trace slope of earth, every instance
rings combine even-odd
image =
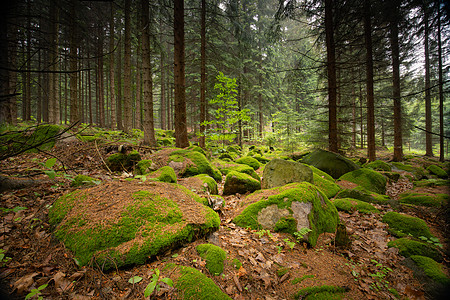
[[[105,273],[101,271],[101,266],[91,265],[80,268],[75,263],[72,253],[53,237],[52,229],[48,223],[48,209],[59,196],[71,189],[70,178],[78,174],[85,174],[102,181],[119,180],[126,189],[128,173],[109,173],[104,165],[109,146],[74,141],[70,143],[60,143],[47,153],[25,154],[0,162],[0,169],[3,174],[11,176],[29,177],[38,180],[36,184],[24,189],[1,192],[0,247],[4,255],[0,261],[1,290],[6,291],[6,299],[22,299],[31,291],[48,284],[39,291],[44,299],[146,299],[143,292],[156,272],[161,272],[160,278],[173,276],[168,265],[172,263],[195,268],[213,280],[218,287],[233,299],[251,299],[272,300],[291,299],[296,292],[305,287],[327,285],[338,286],[345,289],[344,299],[396,299],[396,295],[401,299],[426,299],[427,295],[421,282],[414,277],[413,271],[402,264],[403,259],[396,248],[388,248],[387,243],[394,239],[386,229],[387,225],[381,221],[383,213],[394,209],[388,205],[374,205],[381,214],[339,213],[340,219],[346,226],[352,243],[347,247],[334,247],[334,234],[322,234],[314,248],[298,242],[289,234],[250,230],[236,226],[230,221],[237,214],[246,195],[232,195],[224,197],[226,203],[220,212],[221,222],[219,230],[208,237],[185,245],[171,252],[167,252],[144,264]],[[437,211],[426,208],[400,205],[396,210],[423,218],[446,249],[446,238],[449,233],[445,217],[445,207]],[[227,252],[224,273],[219,275],[210,274],[206,267],[206,263],[196,251],[196,246],[203,243],[211,243],[219,246]],[[175,289],[160,283],[160,289],[151,294],[154,299],[173,299],[179,296]],[[392,197],[413,187],[407,182],[400,181],[387,187]],[[42,172],[50,169],[43,164],[51,157],[57,157],[58,161],[52,169],[56,171],[56,179],[51,179]],[[441,187],[428,187],[427,192],[449,192]],[[135,147],[144,158],[149,155],[150,149]],[[191,189],[202,196],[206,193],[196,186]],[[135,284],[130,278],[142,278]],[[219,190],[223,191],[223,181],[219,185]],[[448,257],[443,262],[448,264]]]

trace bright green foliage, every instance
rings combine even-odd
[[[418,241],[412,239],[406,238],[400,238],[393,241],[388,242],[388,247],[394,247],[399,249],[399,252],[402,256],[409,257],[413,255],[417,255],[426,256],[438,261],[442,260],[442,256],[435,246],[434,246],[429,243]]]
[[[190,150],[195,151],[202,153],[205,157],[209,157],[208,156],[205,150],[202,148],[198,146],[193,146],[195,147],[189,147]]]
[[[224,262],[226,258],[227,254],[223,249],[219,247],[212,244],[201,244],[196,247],[196,249],[199,254],[206,262],[206,266],[210,273],[217,276],[223,273],[224,267]]]
[[[169,166],[164,166],[149,175],[152,178],[154,178],[159,181],[164,182],[173,183],[177,183],[177,177],[173,168]]]
[[[334,182],[324,178],[316,173],[313,173],[314,181],[314,185],[318,187],[329,199],[335,196],[341,190],[340,186],[335,183]]]
[[[245,156],[245,157],[240,158],[235,161],[237,163],[247,165],[251,167],[255,170],[256,170],[261,166],[259,162],[259,161],[254,158],[249,156]]]
[[[152,160],[140,160],[136,165],[135,170],[135,174],[138,175],[145,175],[151,172],[150,168],[152,165]]]
[[[193,177],[198,178],[201,180],[202,180],[203,184],[207,184],[208,191],[212,194],[217,195],[218,193],[218,188],[217,183],[213,178],[208,175],[204,174],[200,174]],[[206,191],[206,188],[205,189]]]
[[[212,166],[205,156],[199,152],[181,149],[173,151],[170,155],[169,161],[185,161],[185,159],[191,160],[187,164],[186,168],[182,171],[180,173],[181,176],[186,177],[194,176],[200,174],[206,174],[212,177],[217,181],[222,181],[222,176],[219,170]]]
[[[343,180],[352,182],[357,184],[365,188],[370,191],[375,192],[379,194],[386,194],[386,184],[387,182],[386,177],[373,170],[365,168],[360,168],[360,169],[349,172],[341,176],[338,180]]]
[[[335,232],[338,221],[338,214],[335,207],[324,194],[311,184],[306,182],[300,183],[292,183],[281,187],[277,187],[266,191],[271,195],[267,197],[261,196],[261,200],[247,206],[242,213],[234,218],[233,222],[239,226],[244,227],[249,227],[253,229],[260,229],[260,225],[258,222],[258,214],[262,209],[275,204],[280,209],[290,209],[293,201],[304,202],[308,202],[312,203],[312,209],[308,216],[311,231],[308,235],[308,242],[311,246],[315,246],[319,234],[326,232]],[[263,195],[265,191],[261,191],[259,194]]]
[[[71,183],[72,188],[73,187],[86,186],[99,184],[101,181],[95,179],[86,175],[80,175],[82,174],[78,175],[77,175]]]
[[[240,268],[242,265],[242,263],[236,258],[235,257],[232,261],[232,265],[233,265],[235,269],[240,269]]]
[[[241,147],[238,145],[228,145],[230,146],[226,146],[228,147],[226,148],[228,152],[232,152],[239,155],[241,154]]]
[[[230,171],[227,175],[225,179],[224,187],[223,191],[223,195],[229,195],[237,193],[244,194],[247,192],[253,192],[257,190],[261,189],[261,183],[257,180],[247,174],[234,171]]]
[[[372,213],[378,214],[379,212],[380,211],[370,204],[366,202],[355,199],[349,198],[341,198],[339,199],[335,199],[333,202],[337,209],[341,211],[351,212],[356,211],[367,214]]]
[[[449,195],[445,194],[438,194],[432,195],[434,194],[414,193],[403,193],[399,195],[399,201],[400,203],[404,203],[422,206],[435,207],[439,207],[445,204],[449,199]]]
[[[390,172],[392,168],[391,167],[389,164],[381,160],[376,160],[366,164],[364,167],[378,171],[385,171]]]
[[[426,169],[431,173],[436,175],[440,178],[441,178],[445,179],[448,178],[448,174],[440,167],[436,165],[431,165]]]
[[[269,162],[270,160],[271,159],[266,158],[259,154],[255,154],[250,156],[255,159],[262,164],[265,164]]]
[[[276,135],[282,146],[288,151],[292,153],[298,148],[302,139],[302,133],[298,132],[298,127],[301,122],[305,119],[301,117],[299,113],[291,108],[287,108],[282,111],[278,111],[272,115],[272,122],[274,123]]]
[[[335,286],[330,286],[325,285],[321,286],[313,286],[304,288],[300,290],[294,295],[294,299],[310,299],[308,300],[317,299],[342,299],[344,295],[343,294],[348,291],[346,288]]]
[[[363,187],[359,186],[356,187],[352,189],[346,189],[342,191],[337,194],[336,198],[351,198],[360,200],[365,202],[382,204],[386,204],[390,202],[390,198],[389,197],[385,195],[381,195],[374,192],[369,191]]]
[[[247,109],[239,110],[237,98],[237,86],[236,79],[227,77],[220,71],[217,77],[216,76],[217,82],[214,87],[214,88],[218,93],[215,98],[209,100],[211,105],[217,104],[217,108],[214,112],[214,120],[202,122],[202,125],[212,125],[210,131],[202,133],[208,141],[221,141],[223,146],[226,141],[231,142],[236,137],[236,133],[231,130],[238,121],[250,121],[250,117],[248,115],[249,110]]]
[[[440,283],[444,285],[449,285],[450,283],[450,278],[446,276],[442,269],[442,266],[431,258],[424,256],[416,255],[412,255],[411,258],[417,265],[419,267],[423,270],[425,274],[433,280]]]
[[[391,211],[383,215],[382,221],[388,224],[390,229],[389,230],[391,233],[399,237],[407,236],[409,234],[417,238],[424,236],[429,238],[433,237],[425,221],[419,218],[406,215]]]
[[[175,281],[174,286],[179,292],[178,297],[184,300],[231,300],[231,298],[226,294],[218,287],[215,284],[210,278],[203,274],[199,271],[193,268],[182,266],[174,266],[177,268],[176,272],[178,272],[182,275]]]
[[[240,164],[234,163],[230,163],[222,161],[218,160],[220,161],[215,161],[215,165],[217,165],[219,169],[222,174],[227,175],[229,171],[234,171],[247,174],[260,182],[260,178],[253,168],[247,165]]]
[[[312,169],[313,173],[325,179],[334,183],[335,181],[333,177],[325,172],[319,169],[312,165],[306,165]],[[315,176],[314,178],[316,178]]]

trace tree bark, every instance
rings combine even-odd
[[[103,47],[104,35],[103,28],[102,24],[97,24],[98,28],[98,38],[97,51],[98,61],[97,59],[98,67],[98,78],[97,76],[98,84],[98,95],[97,99],[98,103],[98,118],[99,122],[98,123],[101,128],[105,127],[105,112],[104,93],[105,89],[104,88],[104,74],[103,67],[104,69],[103,56]]]
[[[114,24],[114,12],[113,1],[110,4],[110,22],[109,26],[110,30],[109,35],[109,62],[110,68],[109,73],[110,89],[110,108],[111,118],[110,125],[111,129],[115,129],[117,127],[116,120],[116,106],[115,89],[114,78],[115,80],[114,59],[114,31],[115,33]]]
[[[445,161],[444,150],[444,110],[443,108],[444,104],[443,81],[443,74],[442,53],[441,30],[441,11],[440,4],[438,4],[438,25],[437,23],[438,29],[438,53],[439,83],[439,115],[440,125],[439,123],[440,131],[440,153],[439,159],[442,163]]]
[[[201,132],[199,143],[200,147],[205,148],[205,137],[206,125],[203,124],[206,120],[206,0],[202,0],[201,3],[201,78],[200,101],[200,134]]]
[[[78,33],[76,29],[78,28],[75,23],[76,10],[76,6],[77,0],[71,0],[71,5],[70,9],[71,13],[70,36],[70,65],[69,67],[71,71],[77,71],[77,35]],[[69,82],[70,89],[70,121],[72,124],[80,120],[79,111],[78,95],[77,84],[77,72],[70,72],[70,84]]]
[[[122,106],[123,101],[122,86],[122,46],[120,42],[118,48],[117,70],[117,79],[116,83],[117,87],[117,127],[119,130],[123,130],[122,110],[123,104]]]
[[[160,101],[160,125],[161,129],[165,130],[166,128],[167,121],[167,117],[166,90],[164,59],[164,56],[163,51],[161,51],[160,58],[160,70],[161,74],[160,79],[161,90]],[[161,49],[163,48],[162,27],[162,20],[160,23],[160,30],[161,32],[160,37],[160,41]]]
[[[143,67],[139,57],[143,56],[141,52],[143,42],[142,41],[143,37],[141,37],[138,41],[137,49],[135,59],[136,57],[136,74],[135,78],[136,84],[135,82],[136,88],[136,94],[135,115],[133,119],[135,123],[134,124],[134,128],[141,129],[142,129],[142,126],[141,121],[146,121],[142,120],[145,118],[141,115],[142,91],[142,79],[141,72],[143,71]],[[142,16],[141,14],[141,18],[142,20]],[[144,100],[142,101],[145,101],[145,97]]]
[[[367,134],[368,160],[373,162],[376,158],[375,137],[375,120],[374,109],[375,111],[374,103],[373,60],[372,48],[371,19],[371,11],[370,4],[369,0],[364,0],[364,33],[365,37],[366,59],[366,78],[367,100]]]
[[[152,78],[151,70],[150,51],[150,43],[149,38],[150,34],[149,25],[149,4],[148,0],[141,0],[141,6],[142,18],[141,22],[142,30],[142,59],[143,81],[144,98],[143,105],[143,110],[144,114],[143,118],[144,124],[144,144],[150,145],[150,147],[157,147],[154,128],[153,103]]]
[[[124,55],[124,116],[123,122],[124,128],[122,129],[126,132],[130,132],[131,128],[132,114],[132,106],[131,83],[131,29],[130,12],[131,0],[125,0],[125,22]]]
[[[426,138],[426,156],[433,156],[432,143],[432,133],[431,135],[432,127],[431,100],[430,81],[430,69],[429,46],[429,26],[428,22],[429,14],[427,4],[424,4],[423,8],[424,14],[424,45],[425,67],[425,127],[427,131],[425,132]]]
[[[337,96],[336,73],[335,46],[334,40],[333,17],[333,7],[332,9],[333,1],[331,0],[325,0],[325,31],[326,37],[327,59],[328,87],[328,95],[329,101],[328,105],[329,113],[329,151],[338,152],[338,144],[337,121]]]
[[[175,127],[175,133],[176,147],[183,148],[188,147],[189,145],[187,134],[186,106],[185,89],[185,53],[184,30],[184,0],[175,0],[174,3],[174,67],[175,101],[174,119]]]

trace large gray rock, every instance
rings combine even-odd
[[[288,161],[280,159],[273,159],[265,166],[263,174],[262,187],[264,189],[276,187],[283,186],[289,183],[297,182],[301,182],[305,181],[310,183],[314,183],[313,175],[313,171],[309,167],[297,162],[292,161]]]
[[[324,150],[318,149],[308,154],[302,158],[301,162],[311,165],[325,172],[330,175],[335,179],[337,179],[346,173],[356,170],[360,168],[357,164],[350,160],[338,154]]]

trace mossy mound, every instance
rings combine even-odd
[[[407,164],[404,164],[400,162],[392,162],[391,164],[398,170],[402,170],[410,173],[414,175],[415,180],[419,180],[423,178],[425,175],[425,173],[423,169],[419,167],[415,167],[411,165]]]
[[[416,264],[416,265],[424,271],[425,275],[426,275],[434,281],[439,283],[443,285],[450,285],[450,278],[446,276],[442,269],[442,266],[437,262],[431,258],[429,257],[417,255],[412,255],[411,258]]]
[[[448,178],[448,174],[440,167],[436,165],[431,165],[427,167],[427,170],[431,173],[438,176],[440,178],[444,179]]]
[[[425,180],[415,181],[414,182],[414,186],[417,187],[426,187],[445,186],[450,186],[450,180],[438,179],[423,179]]]
[[[257,160],[262,164],[266,164],[266,163],[270,162],[270,159],[267,158],[259,154],[255,154],[250,157],[252,157]]]
[[[339,198],[341,199],[336,199],[332,201],[338,210],[348,212],[358,211],[362,213],[367,213],[365,214],[373,213],[378,214],[379,212],[380,211],[370,204],[366,202],[355,199],[349,198]]]
[[[221,153],[218,158],[222,160],[227,160],[231,161],[237,158],[236,154],[232,155],[230,153],[226,152],[225,153]]]
[[[390,172],[392,168],[391,167],[389,164],[381,160],[375,160],[364,165],[364,167],[370,169],[378,171],[383,171]]]
[[[321,299],[326,300],[336,300],[341,299],[346,295],[344,295],[348,290],[348,288],[335,286],[330,286],[325,285],[321,286],[313,286],[304,288],[300,290],[294,295],[294,299],[300,299],[317,300]]]
[[[400,238],[393,241],[388,242],[388,247],[394,247],[399,249],[399,252],[402,256],[409,257],[413,255],[419,255],[429,257],[437,261],[442,261],[442,256],[438,249],[434,246],[429,243],[419,241],[408,238]]]
[[[383,172],[380,174],[382,174],[388,178],[388,181],[392,182],[396,182],[401,178],[401,174],[396,172]]]
[[[408,193],[403,193],[399,195],[399,202],[402,203],[416,205],[420,206],[435,207],[440,207],[449,201],[449,195],[445,194],[434,194],[416,193],[412,193],[406,192]]]
[[[325,172],[331,176],[336,179],[342,176],[343,174],[359,169],[360,167],[352,161],[338,154],[319,149],[304,156],[301,160],[301,162],[311,165]]]
[[[224,187],[223,191],[223,195],[229,195],[238,193],[243,194],[261,189],[261,183],[257,180],[247,174],[234,171],[230,171],[227,175],[225,179]]]
[[[93,261],[105,270],[118,267],[136,264],[143,264],[147,259],[167,250],[173,248],[218,229],[220,222],[219,216],[211,209],[197,202],[192,193],[180,185],[161,182],[140,182],[134,181],[123,183],[114,181],[94,187],[76,191],[59,198],[49,211],[49,223],[55,227],[55,236],[64,243],[66,247],[73,252],[77,262],[81,267]]]
[[[208,191],[212,194],[217,195],[218,193],[218,187],[217,183],[213,178],[208,175],[204,174],[200,174],[193,177],[198,178],[204,183],[202,184],[207,184]],[[206,191],[206,187],[204,187],[205,192]]]
[[[311,165],[306,165],[312,169],[313,173],[325,179],[334,183],[335,181],[335,180],[332,176],[321,170]]]
[[[170,137],[166,137],[168,138],[157,138],[157,143],[158,145],[167,147],[168,146],[173,146],[175,143],[175,139]]]
[[[329,199],[335,196],[341,190],[340,186],[335,183],[332,181],[326,179],[316,173],[313,173],[314,183],[314,185],[320,189]]]
[[[224,267],[224,262],[228,254],[221,248],[212,244],[201,244],[196,247],[196,249],[201,258],[203,258],[206,262],[206,266],[210,273],[217,276],[223,273]]]
[[[241,154],[241,147],[238,145],[230,145],[225,149],[229,152],[232,152],[239,155]]]
[[[386,194],[386,185],[387,181],[386,177],[377,172],[370,169],[364,168],[360,168],[360,169],[349,172],[340,177],[339,180],[343,180],[355,183],[361,186],[370,191],[380,194]]]
[[[403,237],[409,235],[418,238],[422,236],[429,238],[433,237],[425,221],[419,218],[406,215],[391,211],[385,214],[381,220],[389,225],[389,231],[393,234],[398,237]]]
[[[70,185],[73,187],[88,186],[92,186],[97,184],[101,182],[102,181],[96,180],[96,179],[86,175],[84,175],[78,174],[71,183]]]
[[[135,174],[138,175],[145,175],[152,172],[153,171],[151,168],[153,163],[152,160],[141,160],[136,164],[135,169]]]
[[[262,184],[262,188],[272,188],[286,185],[286,184],[294,182],[301,182],[305,181],[310,183],[314,182],[312,170],[306,165],[296,162],[292,161],[288,161],[280,159],[273,159],[264,168]]]
[[[384,204],[388,204],[391,201],[389,197],[385,195],[381,195],[374,192],[369,191],[361,186],[358,186],[352,189],[346,189],[340,192],[336,195],[336,198],[351,198],[359,200],[370,203]]]
[[[257,170],[261,165],[259,161],[254,158],[249,156],[245,156],[240,158],[235,161],[237,163],[247,165],[251,167],[255,170]]]
[[[255,179],[259,181],[260,181],[260,178],[253,168],[247,165],[234,163],[235,162],[227,162],[219,160],[215,160],[214,163],[222,174],[226,175],[231,171],[236,171],[238,172],[247,174],[251,176]]]
[[[107,158],[106,163],[110,170],[113,171],[121,171],[125,170],[128,171],[132,170],[135,165],[141,160],[141,158],[140,154],[136,151],[131,151],[130,153],[126,154],[120,153],[116,153],[111,155]]]
[[[173,183],[177,183],[177,177],[175,172],[174,169],[169,166],[164,166],[153,172],[149,175],[149,177],[157,180],[162,182]]]
[[[174,149],[170,154],[169,161],[181,162],[185,162],[185,167],[180,171],[180,175],[184,177],[188,177],[193,176],[200,174],[206,174],[212,177],[217,181],[222,181],[222,176],[219,170],[212,166],[211,164],[203,154],[199,152],[182,149]]]
[[[171,277],[175,277],[174,286],[177,290],[175,299],[192,300],[231,300],[231,298],[226,294],[208,277],[199,271],[191,267],[171,265],[170,267]]]
[[[338,221],[338,214],[336,208],[318,188],[306,182],[300,183],[292,183],[284,186],[256,192],[248,196],[244,202],[246,206],[240,214],[233,219],[234,223],[242,227],[256,229],[263,229],[275,230],[275,227],[280,228],[290,228],[289,222],[290,218],[295,218],[297,225],[297,232],[303,228],[308,228],[312,230],[305,237],[311,246],[315,246],[318,237],[321,233],[328,232],[335,232]],[[281,226],[282,224],[278,223],[283,217],[287,226]]]
[[[187,149],[194,151],[200,152],[202,154],[206,157],[208,157],[208,156],[205,150],[202,148],[198,146],[192,146],[194,147],[190,147]]]

